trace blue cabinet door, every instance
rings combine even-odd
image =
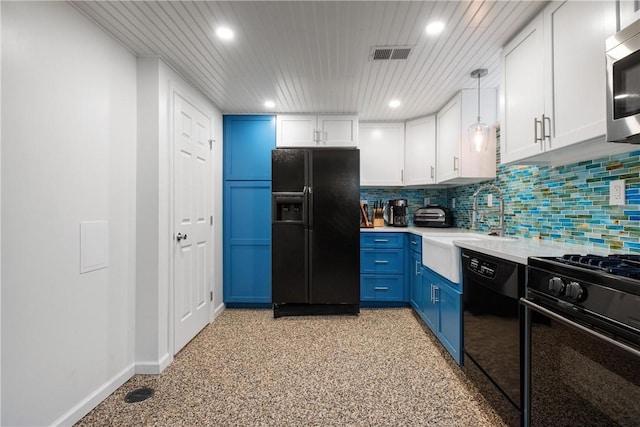
[[[223,255],[224,263],[223,286],[225,303],[271,303],[271,217],[270,213],[271,199],[271,181],[226,181],[225,185],[224,198],[224,248]]]
[[[453,357],[459,365],[462,363],[462,341],[461,326],[462,322],[461,303],[461,295],[455,289],[444,282],[440,282],[436,293],[439,306],[438,333],[438,338]]]
[[[271,180],[271,152],[276,146],[276,137],[275,116],[267,115],[225,115],[224,120],[223,134],[224,144],[224,180]]]
[[[408,271],[409,282],[410,302],[412,306],[416,311],[420,311],[420,307],[422,303],[422,283],[420,274],[421,264],[421,255],[415,251],[410,251]]]
[[[437,281],[434,273],[424,267],[421,268],[422,298],[422,303],[420,312],[422,318],[433,333],[437,335],[438,325],[438,304],[436,301]]]

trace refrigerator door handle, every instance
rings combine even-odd
[[[307,246],[306,244],[305,259],[306,263],[305,267],[307,268],[306,273],[307,280],[308,298],[308,303],[313,303],[314,299],[313,292],[313,236],[313,230],[308,230],[305,234],[306,240]]]
[[[313,196],[312,187],[308,185],[307,190],[307,197],[306,195],[308,211],[307,220],[307,227],[310,229],[314,228],[313,227],[313,210],[314,212],[313,205]]]

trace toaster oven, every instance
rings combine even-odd
[[[453,227],[453,216],[451,210],[445,207],[434,205],[430,205],[417,209],[414,215],[414,225],[417,227],[431,227],[438,228]]]

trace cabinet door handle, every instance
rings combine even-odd
[[[411,241],[412,246],[413,245],[417,245],[418,243],[415,241]]]
[[[374,290],[377,291],[387,291],[388,289],[388,287],[374,287]]]
[[[374,263],[377,264],[387,264],[390,262],[387,260],[374,260]]]
[[[435,285],[431,284],[431,303],[434,303],[434,286]]]
[[[439,302],[439,295],[438,297],[439,291],[439,287],[435,286],[434,287],[434,301],[432,302],[436,303]]]
[[[419,268],[419,261],[416,260],[415,263],[415,276],[420,275]]]
[[[375,239],[374,242],[379,243],[387,243],[388,241],[388,239]]]
[[[455,156],[454,155],[453,162],[453,167],[454,171],[458,171],[459,169],[458,162],[459,164],[459,158]]]
[[[549,147],[550,147],[551,137],[551,121],[550,117],[543,114],[542,117],[542,138],[544,139],[548,139],[549,143]],[[546,124],[546,123],[548,123],[548,130]],[[547,134],[547,129],[549,132],[549,134]]]
[[[431,179],[434,179],[435,172],[434,170],[434,166],[431,166],[430,169],[430,175]]]
[[[538,143],[538,142],[542,143],[543,138],[538,136],[538,124],[540,124],[541,130],[541,135],[543,132],[543,122],[542,120],[538,120],[537,117],[534,117],[534,143]]]

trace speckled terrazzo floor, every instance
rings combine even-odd
[[[501,422],[467,381],[462,372],[409,309],[362,309],[360,316],[322,316],[273,318],[270,310],[231,310],[227,309],[178,354],[172,364],[159,376],[135,376],[80,421],[76,426],[225,426],[229,425],[246,426],[268,425],[289,426],[501,426]],[[155,388],[155,395],[147,401],[131,404],[124,403],[125,393],[142,386]]]

